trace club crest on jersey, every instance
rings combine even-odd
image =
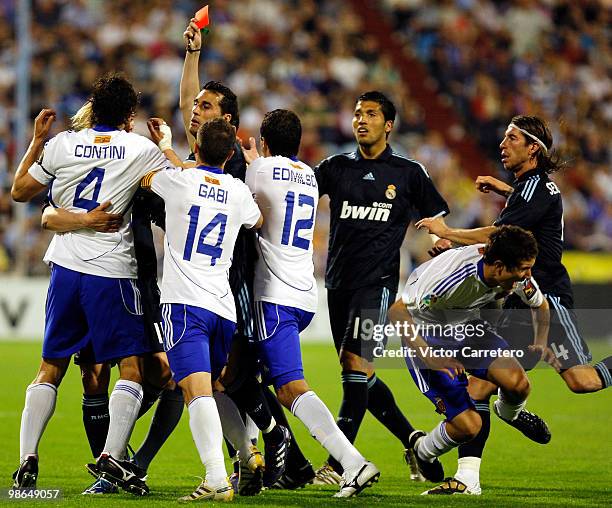
[[[420,307],[423,309],[429,308],[437,302],[438,298],[436,295],[430,294],[422,298]]]
[[[392,185],[388,185],[387,189],[385,192],[385,194],[386,198],[391,200],[395,198],[396,196],[396,186],[391,184]]]
[[[110,143],[111,140],[111,136],[109,135],[99,135],[94,137],[94,144],[109,143]]]
[[[536,290],[533,284],[530,279],[527,279],[523,291],[527,299],[530,300],[536,292]]]

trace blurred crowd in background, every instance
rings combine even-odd
[[[610,11],[596,0],[520,0],[506,1],[472,0],[380,0],[374,3],[408,50],[425,65],[442,99],[449,101],[461,117],[465,131],[476,139],[482,152],[501,170],[498,145],[513,114],[538,114],[550,122],[557,149],[567,163],[554,178],[562,190],[565,209],[565,240],[568,249],[612,251],[612,196],[611,145],[612,94],[610,38]],[[398,117],[390,142],[395,150],[423,163],[451,207],[450,223],[467,227],[491,224],[504,201],[478,195],[457,154],[447,145],[441,133],[425,129],[426,107],[416,102],[384,47],[367,31],[367,23],[351,2],[336,0],[215,0],[210,7],[211,33],[206,36],[200,62],[200,83],[213,79],[227,83],[240,98],[240,137],[257,136],[264,113],[277,107],[296,110],[304,124],[300,157],[312,166],[333,153],[354,150],[351,120],[355,98],[364,91],[378,89],[389,95],[398,107]],[[189,152],[178,107],[179,85],[184,55],[183,30],[201,2],[182,0],[32,0],[31,118],[43,107],[53,107],[59,113],[55,132],[69,127],[69,117],[82,105],[95,78],[108,69],[125,71],[141,94],[136,131],[145,135],[148,116],[162,116],[173,128],[175,150],[183,157]],[[29,206],[28,218],[23,225],[14,220],[9,188],[17,161],[14,133],[17,43],[14,1],[0,0],[0,267],[0,272],[12,271],[18,244],[26,247],[28,271],[34,275],[48,273],[41,260],[51,235],[40,228],[40,202]],[[321,206],[315,241],[317,272],[323,274],[326,255],[328,218],[326,206]],[[424,260],[427,239],[412,229],[405,243],[405,258]]]

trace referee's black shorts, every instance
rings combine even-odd
[[[550,308],[550,327],[548,344],[560,363],[563,371],[575,366],[589,364],[592,359],[589,349],[580,332],[575,311],[572,307],[571,300],[561,295],[545,294]],[[521,358],[516,358],[526,370],[533,369],[539,360],[539,356],[528,351],[528,345],[533,344],[534,334],[531,310],[525,306],[518,297],[512,295],[506,300],[502,316],[497,326],[497,331],[508,343],[512,349],[521,349],[525,351],[525,355]]]
[[[387,321],[387,312],[389,307],[395,300],[396,290],[380,285],[373,285],[350,290],[338,289],[328,289],[328,305],[331,329],[335,347],[338,353],[342,350],[350,352],[371,362],[374,358],[374,349],[381,344],[376,340],[375,327],[383,326]]]

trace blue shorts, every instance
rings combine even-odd
[[[189,375],[198,372],[206,372],[211,373],[212,380],[217,379],[226,364],[236,324],[231,321],[203,308],[182,304],[162,304],[162,311],[164,344],[173,378],[177,383]]]
[[[268,370],[268,377],[276,390],[289,382],[304,379],[299,333],[309,325],[315,313],[305,311],[297,308],[260,301],[255,303],[255,329],[256,339],[255,346],[259,356],[264,365]]]
[[[444,414],[449,421],[467,409],[475,409],[474,404],[467,390],[468,379],[465,374],[451,378],[443,372],[424,368],[422,361],[418,358],[405,357],[406,363],[413,379],[421,392],[432,401],[438,413]],[[484,332],[483,336],[467,338],[461,341],[456,341],[448,337],[444,338],[425,336],[425,340],[431,347],[455,351],[454,358],[461,362],[466,368],[467,372],[476,377],[487,380],[488,367],[496,359],[495,357],[479,358],[476,362],[471,358],[467,358],[462,354],[463,348],[467,347],[473,350],[487,350],[508,349],[508,345],[505,340],[494,332],[485,322],[481,322]]]
[[[92,349],[97,363],[143,354],[150,351],[145,335],[140,296],[135,280],[104,277],[81,273],[53,264],[47,297],[45,327],[42,356],[48,359],[69,357],[89,344]]]

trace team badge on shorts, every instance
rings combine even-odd
[[[446,407],[444,402],[441,398],[437,397],[435,399],[436,412],[440,414],[444,414],[446,411]]]
[[[396,186],[394,185],[388,185],[387,189],[385,192],[385,194],[386,198],[391,200],[395,198],[396,196]]]

